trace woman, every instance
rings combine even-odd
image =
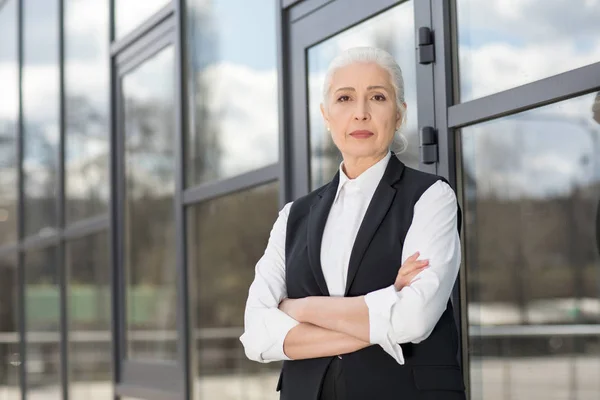
[[[391,55],[377,48],[354,48],[346,51],[333,60],[326,76],[321,110],[326,126],[343,157],[339,170],[331,182],[284,207],[275,223],[264,255],[256,266],[256,277],[250,288],[245,314],[245,332],[240,338],[250,359],[261,362],[285,360],[277,388],[283,400],[436,399],[445,400],[464,399],[462,376],[457,361],[458,343],[450,297],[460,264],[459,213],[455,193],[442,178],[406,167],[390,150],[406,116],[402,71]]]

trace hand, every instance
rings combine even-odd
[[[414,278],[418,274],[429,265],[429,260],[417,260],[420,254],[418,251],[406,260],[399,270],[396,280],[394,284],[396,291],[399,291],[406,286],[410,285],[410,283]]]
[[[297,321],[301,323],[301,316],[303,308],[303,299],[292,299],[286,298],[280,303],[278,308]]]

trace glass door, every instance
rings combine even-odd
[[[323,123],[319,106],[322,100],[322,87],[328,65],[336,55],[347,48],[359,46],[372,46],[382,48],[394,56],[402,69],[405,85],[405,98],[408,105],[406,124],[401,132],[408,141],[408,148],[398,156],[405,164],[435,173],[435,165],[420,163],[420,151],[419,128],[424,124],[433,124],[432,83],[432,65],[419,63],[415,49],[417,32],[420,27],[428,27],[431,17],[428,2],[400,1],[379,1],[367,2],[352,0],[336,0],[314,11],[308,9],[304,3],[291,9],[287,15],[294,20],[290,25],[291,117],[291,141],[292,177],[291,198],[295,198],[326,183],[333,177],[341,161],[341,157]],[[423,98],[429,98],[430,102],[423,102]]]
[[[289,65],[286,104],[289,113],[285,119],[287,160],[287,181],[284,190],[287,200],[295,199],[321,186],[332,179],[341,161],[341,157],[324,125],[320,111],[323,83],[328,65],[336,55],[347,48],[359,46],[372,46],[381,48],[393,55],[403,71],[407,109],[407,120],[401,132],[408,141],[408,148],[397,157],[408,166],[444,176],[456,190],[455,156],[453,132],[448,130],[446,111],[452,100],[449,48],[450,36],[448,29],[450,12],[448,4],[437,4],[433,7],[430,1],[396,0],[363,1],[359,0],[335,0],[316,2],[298,2],[286,12],[290,40],[283,56]],[[452,297],[459,334],[462,339],[459,286],[458,279]],[[438,27],[434,42],[433,27]],[[458,357],[462,363],[462,350]]]
[[[170,18],[154,28],[147,38],[131,45],[116,57],[117,132],[115,140],[116,169],[115,246],[116,251],[117,325],[117,356],[118,360],[116,392],[120,395],[147,398],[162,396],[185,399],[185,365],[180,335],[184,309],[178,305],[182,296],[178,279],[183,268],[180,248],[182,227],[181,222],[181,192],[179,140],[181,136],[178,117],[177,51],[174,18]]]

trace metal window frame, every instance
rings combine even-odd
[[[177,295],[176,303],[179,311],[177,320],[179,364],[179,369],[181,373],[179,385],[182,399],[191,399],[193,395],[193,384],[194,378],[191,374],[194,357],[191,354],[193,340],[191,334],[190,322],[191,318],[190,301],[191,286],[187,264],[187,229],[184,204],[184,192],[186,183],[185,166],[185,137],[188,118],[187,105],[188,92],[187,81],[187,70],[188,62],[186,49],[187,17],[186,9],[184,0],[175,0],[174,7],[175,41],[174,39],[175,57],[174,64],[176,93],[174,105],[176,112],[175,164],[175,194],[174,198],[175,212],[176,273]]]
[[[459,183],[460,173],[457,154],[458,147],[454,129],[448,126],[448,108],[454,104],[457,99],[457,81],[455,72],[457,59],[454,55],[457,50],[456,41],[456,34],[453,30],[455,14],[455,3],[451,1],[435,2],[431,0],[431,27],[434,33],[435,51],[435,61],[433,65],[433,93],[431,101],[433,102],[435,118],[433,127],[436,127],[438,138],[438,161],[435,166],[435,173],[446,178],[452,188],[456,191],[459,205],[462,199]],[[467,304],[465,296],[460,295],[466,292],[466,271],[465,264],[463,261],[451,294],[455,321],[457,325],[458,337],[460,345],[458,357],[467,390],[467,397],[469,394],[469,379],[468,338],[466,313]],[[461,240],[461,252],[463,260],[465,252],[464,241]],[[464,230],[464,224],[462,224],[461,237],[465,237]]]
[[[434,69],[435,80],[436,124],[439,134],[439,150],[440,158],[438,174],[446,177],[457,190],[459,201],[463,201],[462,182],[462,154],[460,128],[508,116],[593,92],[600,89],[600,62],[581,67],[467,102],[460,103],[459,65],[456,0],[448,0],[437,2],[432,1],[433,28],[436,33],[436,65]],[[550,330],[556,334],[556,328],[532,328],[518,327],[503,329],[474,329],[469,327],[467,279],[468,275],[467,244],[462,240],[463,267],[459,275],[459,280],[453,291],[452,297],[456,304],[460,304],[459,315],[462,350],[463,371],[468,399],[473,395],[470,380],[469,336],[487,336],[520,334],[518,336],[540,334]],[[583,332],[589,333],[588,327],[570,326],[560,330],[561,334],[574,335]],[[463,224],[462,238],[466,237]]]
[[[19,245],[25,233],[24,216],[24,173],[23,169],[24,149],[24,143],[23,134],[24,130],[23,113],[23,90],[22,86],[23,78],[24,43],[23,14],[23,6],[22,1],[17,1],[18,27],[18,98],[18,134],[17,141],[18,183],[17,228],[18,232],[17,237]],[[20,379],[21,399],[26,400],[27,375],[26,370],[26,347],[25,334],[26,328],[25,317],[25,285],[24,262],[24,253],[20,251],[17,254],[17,275],[18,287],[17,289],[19,301],[18,309],[19,321],[19,336],[20,366]]]
[[[520,86],[477,99],[451,106],[448,110],[448,128],[459,128],[480,123],[540,107],[557,102],[580,96],[600,89],[600,62],[589,65],[555,75]]]
[[[183,172],[180,166],[181,149],[180,132],[182,121],[180,113],[182,101],[179,82],[180,55],[177,34],[177,21],[171,4],[165,18],[157,18],[158,25],[151,27],[143,25],[143,36],[136,37],[136,41],[115,47],[120,51],[112,56],[112,107],[111,163],[112,167],[111,180],[113,190],[111,206],[111,245],[113,257],[112,279],[113,291],[113,338],[115,342],[114,359],[115,368],[114,379],[115,396],[140,396],[150,399],[186,399],[187,385],[186,377],[187,353],[185,333],[187,291],[181,285],[185,283],[183,251],[184,239],[181,200],[181,179]],[[177,300],[177,331],[179,335],[177,343],[177,357],[174,361],[128,359],[126,335],[127,326],[126,311],[126,283],[123,266],[125,250],[123,239],[123,229],[125,197],[124,186],[124,144],[122,140],[124,136],[124,112],[122,98],[122,78],[136,69],[157,54],[172,46],[174,50],[174,80],[176,85],[174,102],[176,134],[175,151],[176,164],[175,171],[176,188],[174,193],[175,241]]]
[[[112,6],[110,16],[112,23],[110,42],[110,54],[114,56],[123,52],[128,47],[133,44],[138,42],[146,37],[146,35],[170,17],[175,11],[175,5],[173,1],[168,2],[154,14],[140,24],[131,31],[119,38],[116,37],[116,12],[115,1],[132,1],[130,0],[110,0]]]
[[[317,11],[329,3],[336,0],[305,0],[299,2],[289,9],[289,16],[288,20],[293,23],[299,19],[309,15],[310,14]]]
[[[58,28],[59,112],[58,175],[58,190],[56,207],[57,223],[54,232],[48,235],[26,235],[25,229],[24,186],[23,160],[24,156],[24,135],[23,92],[22,88],[24,51],[24,2],[16,0],[18,71],[18,119],[16,128],[17,142],[17,190],[18,194],[17,209],[17,241],[0,247],[0,257],[15,257],[17,261],[18,330],[21,364],[19,368],[21,399],[27,398],[27,344],[25,338],[26,329],[25,292],[26,288],[25,255],[31,251],[41,251],[55,247],[59,290],[59,338],[60,376],[61,396],[63,400],[69,400],[69,380],[68,303],[68,267],[66,263],[66,241],[80,238],[108,230],[108,216],[102,215],[80,220],[66,227],[65,161],[66,125],[64,80],[65,40],[64,20],[65,0],[57,0],[58,14]]]
[[[57,220],[57,228],[59,232],[63,232],[66,224],[65,163],[66,148],[65,144],[66,136],[65,89],[65,33],[64,22],[65,0],[58,0],[59,15],[58,18],[59,28],[58,32],[59,38],[59,89],[60,93],[59,98],[59,158]],[[59,316],[60,352],[60,374],[63,400],[68,400],[70,391],[69,384],[69,344],[68,342],[69,326],[67,297],[68,293],[68,281],[66,259],[66,247],[64,239],[60,235],[56,253],[58,273],[59,293],[59,306],[60,312]]]

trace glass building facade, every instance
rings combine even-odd
[[[340,50],[361,45],[379,46],[394,55],[404,71],[408,118],[404,131],[410,146],[400,157],[407,165],[446,177],[456,190],[463,212],[461,272],[452,296],[461,337],[460,359],[470,400],[552,399],[589,400],[600,398],[600,6],[599,0],[546,1],[404,0],[0,0],[0,400],[211,399],[277,399],[276,384],[281,363],[259,364],[247,360],[240,342],[246,293],[280,207],[331,180],[341,158],[324,127],[318,108],[327,65]]]

